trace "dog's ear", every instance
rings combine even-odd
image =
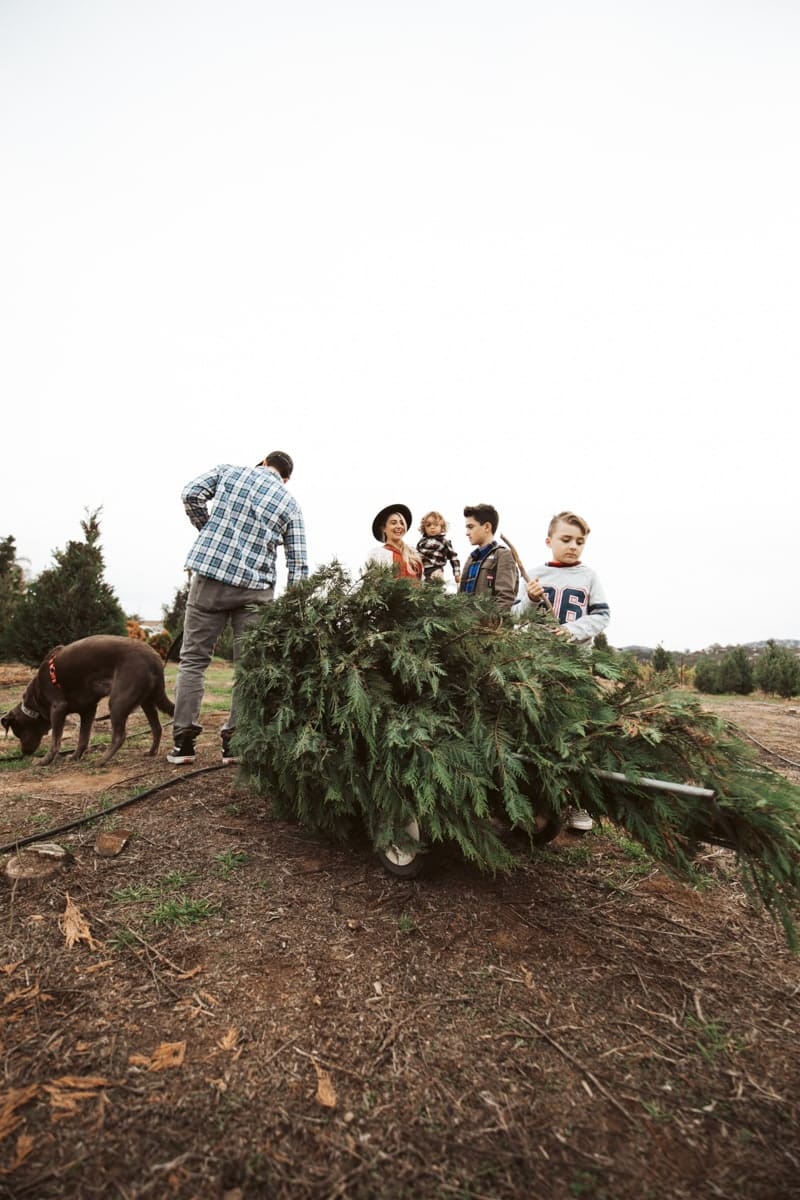
[[[10,730],[11,730],[11,726],[10,713],[0,718],[0,722],[6,731],[6,736],[7,738]]]

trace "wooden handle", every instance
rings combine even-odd
[[[527,584],[531,581],[523,565],[517,550],[508,538],[504,534],[500,534],[501,540],[506,543],[516,563],[522,577]],[[553,607],[548,597],[543,594],[541,601],[548,612],[554,613]]]
[[[509,539],[503,534],[500,535],[502,541],[506,543],[514,559],[522,577],[526,583],[530,582],[529,576],[528,576],[520,557],[516,549]]]

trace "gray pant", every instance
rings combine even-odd
[[[274,588],[254,589],[233,586],[195,573],[192,578],[187,601],[175,701],[174,732],[177,741],[185,734],[201,733],[199,718],[204,689],[204,676],[212,657],[215,645],[230,618],[233,632],[233,662],[238,661],[241,633],[259,619],[259,607],[273,600]],[[229,716],[222,730],[234,730],[238,687],[234,685]]]

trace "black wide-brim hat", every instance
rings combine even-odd
[[[405,504],[393,504],[385,507],[376,515],[372,523],[372,529],[373,535],[377,541],[383,543],[382,529],[390,515],[396,512],[402,515],[406,523],[407,530],[411,527],[412,515],[410,510]]]

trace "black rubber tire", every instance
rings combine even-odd
[[[380,861],[386,871],[396,877],[403,878],[415,878],[423,868],[423,856],[418,853],[410,853],[396,844],[391,844],[386,850],[377,852]],[[412,818],[405,827],[404,834],[418,845],[420,841],[420,829],[416,819]],[[408,859],[409,861],[397,861],[400,859]]]
[[[386,871],[393,876],[399,878],[414,878],[418,876],[422,870],[424,865],[424,859],[422,855],[416,855],[408,864],[400,864],[394,861],[388,853],[384,852],[378,852],[378,858],[381,864]]]

